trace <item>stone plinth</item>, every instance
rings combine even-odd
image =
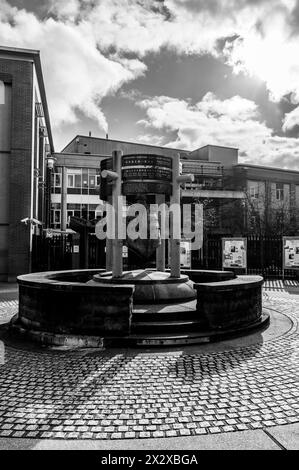
[[[19,317],[21,324],[31,329],[61,334],[82,334],[122,336],[130,333],[134,286],[114,285],[94,288],[86,283],[63,281],[63,273],[57,273],[57,277],[50,273],[37,273],[18,277],[19,289]],[[67,280],[72,277],[71,273],[64,273]],[[83,275],[88,276],[91,271],[85,271]],[[99,271],[95,269],[92,273]]]
[[[201,284],[195,284],[194,287],[197,292],[197,311],[199,316],[208,328],[213,329],[226,329],[256,322],[260,317],[262,313],[262,290],[263,278],[260,276],[240,276],[231,280]]]

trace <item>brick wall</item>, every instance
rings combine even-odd
[[[8,248],[9,280],[13,280],[18,274],[29,272],[30,254],[30,227],[20,223],[21,219],[26,217],[30,217],[31,203],[31,184],[32,172],[31,163],[32,141],[32,108],[33,86],[33,63],[23,60],[6,59],[0,58],[0,75],[4,74],[11,77],[12,83],[12,114],[11,121],[12,125],[11,140],[11,148],[9,172],[9,190],[10,194],[9,211],[9,244]]]

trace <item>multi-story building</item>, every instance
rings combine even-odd
[[[53,228],[67,227],[69,218],[73,215],[89,219],[96,217],[96,208],[99,203],[100,161],[110,156],[113,150],[122,150],[124,154],[137,153],[152,153],[167,156],[180,153],[183,173],[194,173],[194,182],[186,184],[182,190],[183,202],[203,201],[206,208],[206,226],[215,233],[238,235],[255,230],[262,224],[261,231],[267,231],[273,222],[273,217],[283,214],[284,222],[292,221],[296,220],[299,224],[299,172],[275,168],[241,164],[238,161],[238,149],[214,145],[210,145],[191,151],[93,137],[78,135],[70,142],[61,153],[56,153],[56,172],[53,178],[51,224]],[[66,176],[66,198],[61,198],[63,170]]]
[[[96,209],[100,202],[99,195],[100,173],[100,161],[111,156],[113,150],[122,150],[124,154],[133,153],[149,153],[170,156],[175,152],[181,152],[186,158],[188,153],[178,149],[153,146],[107,139],[96,138],[89,136],[76,136],[64,149],[61,153],[55,153],[54,155],[56,162],[53,176],[53,180],[51,204],[51,228],[64,230],[68,228],[70,217],[75,216],[90,220],[96,218]]]
[[[16,275],[30,271],[32,239],[35,228],[45,221],[46,215],[47,192],[46,181],[46,154],[54,152],[50,123],[40,58],[38,51],[0,47],[0,280],[14,280]]]
[[[233,171],[233,177],[236,187],[243,191],[245,196],[247,211],[247,231],[257,230],[261,232],[287,232],[288,235],[299,233],[299,172],[297,171],[246,164],[239,164],[234,166]]]

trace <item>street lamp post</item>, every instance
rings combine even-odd
[[[48,228],[50,227],[51,201],[51,180],[52,174],[56,160],[56,159],[53,155],[49,154],[46,157],[46,171],[45,192],[45,212],[44,223],[47,229]]]

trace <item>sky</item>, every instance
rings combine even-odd
[[[40,50],[55,148],[58,152],[77,134],[105,137],[108,132],[109,138],[193,150],[206,144],[239,147],[239,162],[299,170],[299,0],[0,0],[0,45],[36,49]]]

